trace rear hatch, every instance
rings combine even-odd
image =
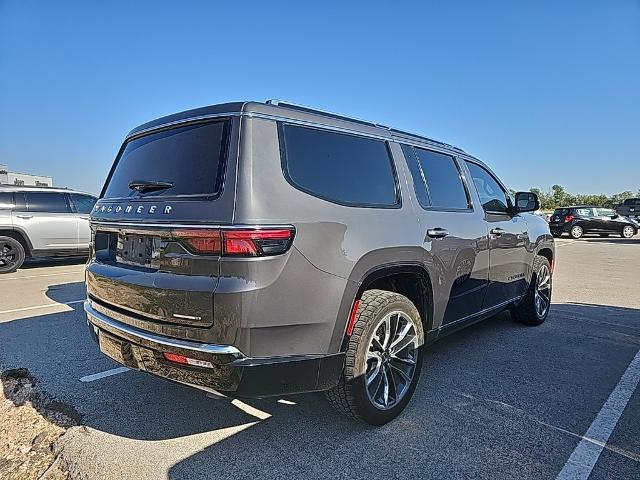
[[[571,210],[566,208],[559,208],[555,209],[550,219],[550,226],[556,226],[563,225],[566,221],[566,217],[571,214]]]
[[[87,270],[87,287],[90,298],[103,306],[141,320],[168,324],[207,327],[213,324],[214,293],[217,287],[220,264],[220,239],[216,225],[232,223],[234,178],[227,174],[230,151],[236,148],[232,140],[232,122],[228,118],[212,121],[179,125],[136,135],[124,142],[92,214],[93,251]]]

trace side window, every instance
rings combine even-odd
[[[586,217],[594,215],[593,209],[589,208],[578,208],[580,209],[576,209],[577,214],[581,216],[585,216]]]
[[[484,168],[474,163],[466,162],[475,186],[478,192],[482,206],[486,212],[501,213],[508,213],[508,202],[506,193],[492,175]]]
[[[415,154],[413,146],[403,144],[402,149],[409,168],[413,179],[414,189],[419,204],[424,208],[430,208],[431,204],[427,190],[426,181],[422,168]]]
[[[14,205],[13,200],[13,196],[12,192],[0,192],[0,210],[10,210]]]
[[[397,192],[395,170],[385,141],[383,141],[319,129],[282,124],[281,129],[281,142],[284,146],[283,168],[288,181],[297,188],[320,198],[336,203],[351,206],[368,206],[391,207],[399,205],[399,196]]]
[[[68,213],[70,211],[64,194],[55,192],[25,192],[25,196],[28,212],[64,213]]]
[[[76,212],[82,214],[89,214],[92,210],[96,202],[96,198],[88,195],[74,194],[73,192],[70,196]]]
[[[462,209],[470,208],[468,197],[458,168],[453,157],[420,148],[403,145],[403,151],[413,178],[414,187],[418,201],[423,208]]]

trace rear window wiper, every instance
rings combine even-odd
[[[128,183],[129,189],[136,190],[141,193],[152,191],[168,189],[173,187],[174,183],[170,182],[156,181],[134,180]]]

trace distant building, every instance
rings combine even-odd
[[[53,186],[53,179],[49,176],[42,176],[13,172],[9,171],[7,165],[0,164],[0,185],[34,186],[44,187],[47,186]]]

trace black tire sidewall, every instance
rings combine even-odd
[[[25,252],[24,248],[20,242],[15,239],[11,237],[4,237],[4,236],[0,237],[0,241],[1,240],[10,244],[16,249],[17,255],[16,261],[15,265],[10,268],[4,266],[0,266],[0,274],[11,273],[15,271],[23,265],[25,258]]]
[[[375,313],[374,321],[368,323],[357,347],[355,371],[355,377],[351,379],[353,395],[358,405],[359,414],[365,422],[374,425],[384,425],[399,415],[404,409],[412,397],[419,380],[422,366],[424,351],[424,331],[418,311],[408,299],[392,301]],[[416,367],[411,384],[401,401],[393,407],[387,410],[378,409],[370,400],[366,391],[364,371],[366,371],[366,355],[371,338],[378,323],[385,315],[394,311],[400,311],[413,319],[420,344],[417,354]]]

